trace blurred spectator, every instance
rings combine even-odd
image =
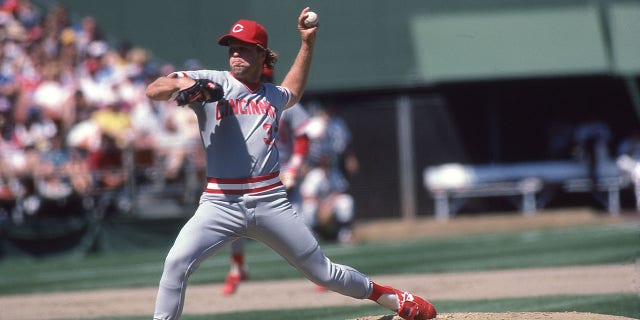
[[[76,37],[76,45],[80,54],[83,56],[87,54],[88,48],[91,42],[103,40],[103,36],[101,31],[99,29],[96,21],[93,16],[86,16],[81,19],[80,23],[74,26],[74,30]]]
[[[6,222],[8,220],[15,205],[16,196],[11,186],[11,183],[14,178],[13,173],[13,169],[12,158],[14,153],[18,152],[23,153],[13,141],[13,129],[12,125],[9,121],[7,113],[3,112],[0,112],[0,223]]]
[[[51,148],[41,153],[39,159],[38,165],[34,171],[34,179],[37,193],[40,197],[41,208],[38,213],[41,216],[58,217],[66,217],[80,214],[83,212],[82,201],[82,196],[85,191],[87,186],[77,184],[77,180],[73,181],[72,162],[74,160],[66,147],[64,147],[62,137],[58,134],[52,138]]]
[[[9,182],[19,176],[29,174],[29,171],[35,164],[34,158],[37,153],[33,147],[26,147],[20,143],[15,132],[15,123],[11,123],[7,118],[7,113],[0,113],[0,129],[2,133],[0,141],[0,174],[5,177],[5,181],[9,181]]]
[[[3,175],[0,174],[0,225],[8,223],[11,221],[11,214],[14,210],[16,198],[15,197],[8,182]]]
[[[4,2],[3,9],[4,11],[12,13],[19,22],[26,28],[30,28],[35,27],[42,18],[42,14],[39,8],[33,5],[30,0],[8,0]]]
[[[85,155],[96,150],[100,147],[102,133],[98,124],[92,118],[95,108],[95,107],[86,101],[81,91],[77,91],[75,95],[77,109],[76,112],[76,121],[70,129],[66,137],[66,142],[68,146],[73,148],[83,155]]]
[[[96,197],[96,215],[100,217],[122,213],[128,213],[131,209],[131,202],[127,195],[126,185],[128,174],[124,167],[124,154],[122,149],[118,147],[115,138],[107,134],[102,134],[99,148],[88,153],[88,168],[93,176],[94,193]]]
[[[17,47],[9,37],[6,25],[0,23],[0,112],[10,112],[12,107],[17,99],[21,89],[19,84],[16,80],[16,61],[17,57],[20,53]]]
[[[73,148],[68,149],[70,159],[66,164],[64,169],[70,181],[71,186],[78,195],[84,198],[91,197],[95,187],[88,161],[86,161],[85,155]]]
[[[73,95],[70,103],[72,107],[71,119],[71,123],[70,128],[77,124],[90,118],[97,109],[95,105],[91,104],[85,97],[81,90],[76,90]]]
[[[60,46],[64,44],[60,40],[64,30],[70,27],[70,21],[68,12],[65,7],[59,5],[52,8],[46,15],[43,21],[41,21],[37,35],[45,51],[49,57],[55,57],[59,54]],[[65,40],[68,40],[68,34],[65,34]]]
[[[116,147],[122,149],[126,148],[129,144],[131,136],[131,120],[130,115],[131,105],[127,102],[115,100],[92,114],[92,119],[97,125],[102,133],[110,137],[115,141]]]
[[[42,80],[33,92],[33,102],[38,108],[42,110],[44,117],[50,119],[61,128],[68,128],[71,124],[73,112],[72,107],[73,98],[75,87],[72,83],[62,83],[62,70],[60,64],[54,61],[45,65],[43,72]]]
[[[58,54],[58,59],[61,65],[64,82],[68,82],[74,78],[75,78],[76,67],[79,63],[81,58],[78,52],[78,50],[75,44],[76,42],[76,38],[75,34],[71,28],[67,27],[68,28],[63,29],[59,36],[58,43],[59,43]]]
[[[174,106],[164,111],[168,111],[163,123],[163,130],[159,131],[158,140],[156,146],[157,153],[163,161],[164,173],[164,178],[170,182],[174,182],[184,174],[183,170],[188,161],[193,165],[202,171],[204,168],[204,163],[202,163],[202,153],[198,150],[200,141],[197,120],[192,110],[184,108],[177,108]]]
[[[138,47],[134,47],[127,51],[124,57],[124,68],[127,78],[135,85],[140,86],[144,89],[146,85],[147,78],[151,76],[152,70],[150,70],[150,53],[146,50],[142,48]]]
[[[55,123],[50,119],[45,117],[39,108],[30,108],[28,111],[26,122],[18,122],[15,124],[14,133],[17,143],[24,148],[33,148],[39,151],[44,151],[49,149],[51,140],[58,132],[58,129]]]
[[[119,63],[122,73],[120,83],[115,88],[118,100],[126,102],[131,108],[130,112],[133,147],[136,149],[149,150],[153,149],[155,136],[161,129],[161,122],[162,112],[158,112],[145,94],[146,80],[149,75],[149,54],[146,50],[136,47],[129,50],[125,55],[125,59]]]
[[[8,42],[4,45],[5,58],[9,60],[8,68],[4,70],[16,87],[15,98],[13,102],[12,114],[15,119],[22,122],[26,120],[28,109],[32,107],[32,95],[40,80],[39,66],[41,68],[46,59],[38,46],[35,44],[27,42],[26,33],[23,27],[13,23],[7,26],[8,36]]]
[[[3,173],[2,169],[6,168],[7,164],[3,160],[9,154],[20,147],[15,143],[14,138],[13,123],[11,123],[9,117],[8,113],[4,112],[0,112],[0,164],[2,164],[0,167],[0,173]]]
[[[38,195],[33,176],[29,175],[23,175],[18,177],[14,186],[14,193],[16,197],[16,202],[11,217],[12,221],[16,224],[20,224],[26,221],[33,221],[37,216],[42,204],[40,195]]]
[[[89,54],[80,66],[79,87],[88,101],[100,108],[117,102],[117,98],[114,87],[118,82],[113,69],[107,62],[106,56],[108,49],[107,44],[101,41],[90,43]]]

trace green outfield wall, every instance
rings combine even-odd
[[[295,18],[306,4],[319,13],[321,26],[309,90],[338,90],[393,86],[413,86],[445,81],[560,75],[640,72],[640,43],[636,40],[640,31],[640,0],[593,1],[589,0],[501,0],[475,1],[471,0],[337,1],[299,1],[247,0],[226,2],[202,0],[177,1],[173,0],[135,1],[59,0],[76,16],[93,15],[114,44],[125,40],[150,49],[156,58],[180,66],[189,58],[198,58],[209,68],[226,68],[225,49],[216,44],[216,39],[239,18],[256,19],[266,27],[270,35],[270,47],[279,53],[282,69],[291,64],[299,44]],[[283,78],[283,71],[275,76]],[[39,1],[45,5],[52,2]]]

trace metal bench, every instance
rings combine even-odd
[[[630,185],[631,181],[626,175],[624,175],[617,177],[607,177],[598,179],[598,180],[595,190],[605,192],[607,196],[606,199],[597,198],[606,205],[608,212],[614,215],[619,213],[621,208],[620,201],[620,190]],[[590,179],[573,179],[566,181],[563,185],[563,191],[570,193],[578,193],[593,192],[593,187]]]
[[[533,214],[546,203],[544,197],[536,197],[548,184],[560,185],[563,191],[568,193],[593,192],[592,184],[585,164],[575,161],[549,161],[547,162],[530,162],[509,164],[467,165],[451,163],[428,167],[423,172],[424,186],[434,199],[435,215],[437,219],[445,220],[458,211],[466,198],[497,197],[521,197],[518,204],[520,211],[524,214]],[[599,177],[595,191],[607,193],[606,199],[601,199],[611,214],[618,214],[620,210],[620,202],[619,198],[620,190],[629,186],[631,181],[628,176],[618,168],[614,162],[600,164],[598,169]]]
[[[494,197],[517,196],[521,197],[520,208],[523,214],[529,214],[533,213],[537,210],[536,199],[536,193],[542,189],[542,184],[540,180],[533,178],[520,181],[510,181],[479,184],[467,187],[434,189],[431,191],[435,201],[435,217],[440,220],[445,220],[449,218],[451,214],[456,212],[463,203],[459,201],[454,201],[466,198],[487,197]]]

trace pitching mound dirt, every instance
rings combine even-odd
[[[590,313],[564,312],[547,312],[543,313],[535,312],[508,312],[506,313],[457,313],[441,314],[437,316],[436,320],[440,319],[459,320],[634,320],[631,318]],[[349,320],[404,320],[398,316],[388,315],[383,315],[381,316],[377,316],[363,317]]]

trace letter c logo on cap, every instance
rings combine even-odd
[[[236,33],[241,32],[244,30],[244,26],[240,24],[236,24],[232,29],[232,32]]]

